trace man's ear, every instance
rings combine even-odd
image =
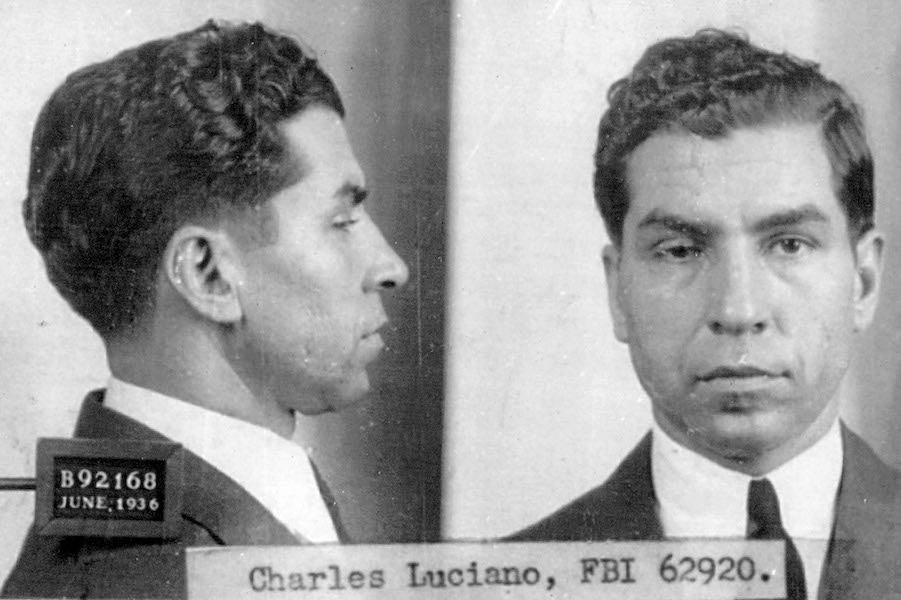
[[[627,320],[621,306],[620,301],[620,252],[614,245],[609,244],[603,248],[603,259],[607,288],[608,305],[613,322],[615,336],[620,342],[627,343],[629,338]]]
[[[870,230],[860,237],[856,243],[855,252],[856,268],[854,290],[854,322],[855,330],[860,331],[865,329],[869,326],[873,319],[878,301],[882,271],[883,236],[877,230]]]
[[[187,225],[178,229],[170,239],[165,251],[162,267],[165,277],[180,296],[198,313],[208,319],[221,324],[234,324],[242,318],[242,310],[238,293],[240,271],[236,261],[237,257],[233,243],[226,233],[195,225]]]

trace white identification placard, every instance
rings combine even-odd
[[[407,544],[386,545],[328,545],[285,547],[234,547],[190,548],[186,551],[188,598],[317,598],[326,599],[349,598],[473,598],[602,598],[638,600],[694,599],[699,600],[785,598],[784,546],[782,541],[716,540],[688,540],[684,541]]]

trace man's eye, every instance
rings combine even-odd
[[[334,215],[331,226],[337,230],[346,231],[351,229],[366,217],[367,213],[364,206],[358,204],[340,211]]]
[[[653,251],[656,258],[678,262],[685,262],[699,257],[703,251],[699,245],[692,244],[675,243],[677,244],[667,244],[659,246]]]
[[[774,240],[771,246],[771,250],[776,253],[785,256],[798,256],[803,254],[813,248],[813,244],[807,240],[797,237],[783,237]]]
[[[345,230],[349,229],[354,225],[359,222],[359,218],[347,216],[348,217],[341,217],[336,219],[332,224],[333,227],[340,230]]]

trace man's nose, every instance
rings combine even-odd
[[[709,274],[708,319],[708,326],[713,333],[719,335],[739,335],[764,333],[770,325],[769,304],[767,300],[768,286],[760,259],[753,250],[735,248],[723,254]]]
[[[409,273],[407,265],[393,249],[376,225],[372,223],[373,232],[372,249],[373,262],[364,282],[364,288],[368,291],[381,291],[405,285],[409,277]]]

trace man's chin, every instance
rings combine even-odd
[[[362,402],[368,395],[371,389],[371,385],[368,375],[365,370],[355,374],[353,377],[340,381],[335,385],[324,389],[322,393],[324,412],[339,412],[352,407]]]
[[[340,412],[358,404],[365,399],[370,390],[370,384],[368,376],[364,373],[354,377],[330,382],[321,382],[315,389],[304,391],[299,391],[296,395],[292,395],[285,399],[284,405],[288,406],[298,414],[307,417],[314,417],[320,415]]]
[[[691,429],[694,445],[706,447],[707,453],[731,462],[750,463],[758,461],[791,441],[797,433],[792,423],[786,423],[786,415],[761,411],[727,411],[713,417],[705,426]]]

